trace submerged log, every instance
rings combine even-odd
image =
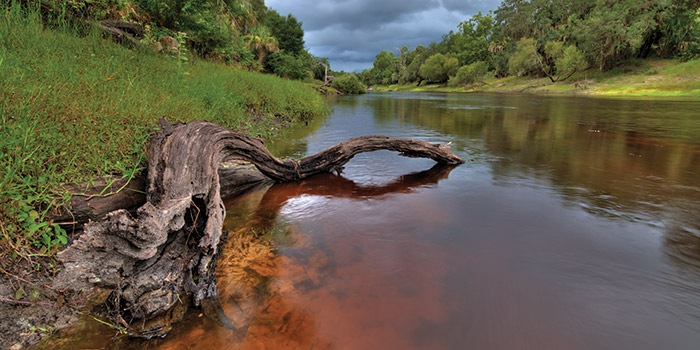
[[[152,137],[148,152],[147,189],[146,202],[136,212],[135,216],[123,209],[110,212],[103,220],[88,222],[83,235],[58,255],[64,267],[55,280],[55,287],[75,289],[89,288],[95,285],[114,290],[112,301],[118,322],[128,325],[133,335],[148,337],[167,333],[172,323],[180,319],[189,300],[196,306],[202,306],[211,317],[218,318],[223,316],[216,302],[218,293],[214,272],[220,242],[225,238],[222,231],[225,209],[220,194],[221,184],[218,170],[221,163],[231,159],[241,159],[252,163],[261,173],[277,182],[286,182],[304,179],[315,174],[339,171],[355,154],[385,149],[398,152],[406,156],[431,158],[442,164],[460,164],[464,161],[452,153],[448,145],[438,145],[418,140],[373,136],[354,138],[302,159],[281,161],[269,153],[262,140],[234,132],[212,123],[199,121],[188,124],[173,125],[161,118],[161,128]]]

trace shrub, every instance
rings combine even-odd
[[[428,58],[421,66],[419,72],[424,79],[430,82],[444,83],[448,81],[449,78],[455,75],[459,67],[459,61],[455,58],[446,56],[438,53]]]
[[[265,63],[267,71],[275,74],[281,77],[297,80],[303,80],[310,77],[311,73],[310,67],[305,60],[300,57],[295,56],[283,51],[271,53]]]
[[[524,38],[518,41],[516,50],[510,57],[508,61],[508,70],[511,75],[519,76],[532,75],[535,73],[540,71],[540,66],[537,60],[541,61],[541,57],[537,51],[535,40],[530,38]]]
[[[347,74],[338,77],[334,79],[331,85],[340,92],[348,94],[362,94],[366,92],[366,87],[359,79],[355,74]]]
[[[488,71],[488,65],[482,61],[478,61],[471,64],[460,67],[455,76],[449,79],[448,83],[450,86],[454,86],[472,84],[476,82],[485,75]]]

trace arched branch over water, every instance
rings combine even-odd
[[[128,325],[134,334],[148,336],[163,334],[169,331],[171,324],[182,318],[188,300],[183,296],[192,295],[191,301],[198,306],[203,303],[206,312],[208,301],[216,299],[218,294],[214,272],[220,242],[224,239],[222,229],[225,211],[220,193],[219,164],[229,159],[241,159],[251,162],[265,175],[278,182],[298,181],[315,174],[337,171],[358,153],[380,150],[396,151],[406,156],[431,158],[442,164],[460,164],[464,161],[452,153],[448,145],[438,145],[419,140],[372,136],[354,138],[302,159],[281,161],[270,154],[261,140],[229,130],[212,123],[199,121],[188,124],[173,125],[161,118],[161,128],[152,137],[148,152],[147,201],[133,216],[125,210],[117,210],[108,214],[104,220],[87,224],[83,235],[58,256],[65,266],[55,281],[56,287],[77,289],[98,286],[115,290],[113,300],[120,323]]]

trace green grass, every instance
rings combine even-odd
[[[606,72],[600,72],[594,69],[578,73],[566,81],[554,83],[545,78],[512,77],[486,79],[484,86],[452,87],[441,85],[423,85],[417,88],[415,84],[381,86],[375,86],[375,91],[433,91],[456,92],[519,92],[553,94],[578,94],[612,96],[628,96],[673,97],[695,98],[700,97],[700,59],[684,62],[676,60],[640,59],[633,60]]]
[[[172,122],[187,122],[204,119],[257,136],[273,137],[278,119],[288,122],[303,120],[326,113],[328,108],[317,92],[304,84],[241,70],[235,67],[195,60],[188,61],[167,55],[128,49],[104,39],[98,33],[83,29],[82,35],[64,21],[51,29],[45,27],[37,11],[23,9],[4,0],[0,0],[0,166],[0,241],[2,248],[12,247],[15,255],[22,246],[25,253],[48,254],[65,242],[65,232],[43,219],[49,208],[64,203],[69,195],[61,190],[60,184],[81,182],[107,174],[133,175],[142,169],[150,132],[162,115]],[[0,263],[7,252],[3,249],[0,253]]]
[[[689,61],[673,65],[670,65],[661,70],[661,73],[673,76],[680,76],[684,77],[691,76],[700,77],[700,58],[695,60]]]

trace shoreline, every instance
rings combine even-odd
[[[31,348],[43,348],[42,344],[63,330],[69,330],[95,308],[105,301],[111,291],[97,288],[77,293],[65,293],[52,288],[55,277],[46,271],[32,271],[28,263],[18,268],[25,269],[20,276],[2,270],[0,277],[0,309],[5,317],[0,320],[0,348],[15,350]],[[71,236],[76,237],[82,234],[82,226],[89,220],[94,220],[103,217],[109,212],[119,209],[132,209],[146,202],[144,192],[146,181],[143,174],[131,181],[123,190],[107,196],[96,196],[87,200],[80,196],[74,196],[71,201],[71,205],[79,209],[74,218],[75,233]],[[234,160],[223,162],[219,169],[222,198],[230,200],[261,186],[269,185],[272,181],[263,175],[250,163]],[[87,182],[77,186],[87,187],[89,193],[98,194],[117,185],[121,185],[124,179],[116,183],[100,178],[95,183]],[[24,293],[31,296],[31,301],[14,300],[11,290],[19,284]],[[63,211],[56,219],[65,220],[73,215]]]
[[[468,86],[448,86],[444,84],[432,84],[417,86],[413,84],[401,84],[372,86],[370,91],[450,92],[467,93],[481,92],[496,93],[531,94],[607,97],[671,98],[700,99],[700,59],[684,62],[668,59],[660,60],[637,60],[629,62],[615,70],[607,72],[589,71],[578,73],[568,80],[561,82],[552,82],[546,78],[511,77],[501,78],[485,78],[482,83]]]

